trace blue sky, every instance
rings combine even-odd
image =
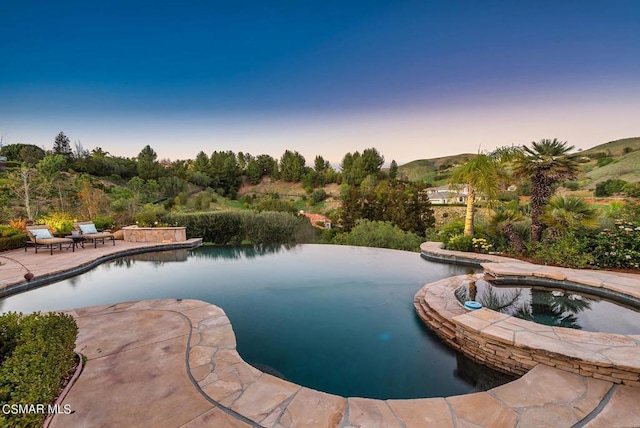
[[[556,137],[582,148],[625,137],[640,136],[640,1],[374,1],[161,1],[27,1],[0,1],[0,54],[0,133],[6,143],[24,142],[50,148],[59,130],[88,149],[99,146],[115,155],[134,156],[149,143],[163,159],[194,158],[198,151],[230,150],[279,156],[287,149],[298,150],[311,162],[317,153],[337,164],[345,153],[374,146],[389,160],[396,159],[398,163]]]

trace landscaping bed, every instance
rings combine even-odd
[[[0,426],[27,427],[42,425],[44,419],[53,407],[53,403],[72,375],[78,362],[74,350],[78,330],[75,320],[69,315],[58,313],[35,313],[27,315],[13,312],[0,315],[0,405],[4,409],[0,414]]]

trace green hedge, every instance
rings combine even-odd
[[[26,233],[19,229],[13,228],[9,226],[0,225],[0,251],[10,250],[23,247],[26,239]]]
[[[22,315],[13,311],[0,316],[0,406],[7,404],[42,404],[46,406],[53,403],[60,391],[64,380],[68,377],[76,362],[74,350],[78,330],[74,318],[68,315],[56,313]],[[37,413],[7,414],[0,412],[0,426],[28,427],[42,425],[45,415]]]
[[[307,218],[281,212],[229,211],[220,211],[216,212],[196,213],[175,213],[164,215],[163,222],[187,227],[187,238],[202,237],[203,241],[220,245],[231,244],[239,244],[247,241],[257,245],[292,243],[308,243],[315,242],[317,234]]]

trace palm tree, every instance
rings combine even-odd
[[[512,145],[500,147],[489,153],[480,153],[475,157],[466,161],[466,162],[454,170],[449,181],[451,186],[457,186],[462,183],[468,186],[467,206],[465,218],[465,223],[464,236],[473,236],[474,228],[475,204],[478,194],[486,197],[489,202],[497,200],[500,184],[507,180],[507,174],[502,165],[503,162],[509,161],[519,156],[523,152],[521,147]]]
[[[497,159],[485,153],[479,153],[478,155],[468,160],[454,170],[450,178],[450,183],[453,187],[462,183],[467,185],[468,189],[465,220],[464,236],[473,236],[474,230],[475,202],[479,193],[491,200],[497,199],[501,174]]]
[[[531,192],[531,240],[533,244],[540,241],[543,229],[541,218],[545,204],[553,194],[553,184],[563,181],[575,179],[578,168],[578,164],[567,155],[575,146],[567,146],[567,142],[561,142],[554,138],[553,140],[544,139],[539,142],[531,142],[531,148],[523,146],[523,155],[515,160],[515,176],[529,178],[532,187]]]
[[[516,231],[513,224],[524,220],[524,216],[521,211],[517,201],[511,201],[510,203],[497,206],[491,219],[489,225],[489,231],[493,233],[504,233],[510,243],[518,254],[524,254],[526,251],[526,247],[522,238]]]
[[[551,228],[556,236],[583,228],[595,228],[599,226],[597,210],[593,208],[583,200],[581,198],[562,195],[557,195],[550,199],[544,209],[541,218],[542,222]]]

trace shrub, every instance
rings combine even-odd
[[[260,213],[248,213],[241,216],[242,224],[242,238],[254,244],[265,245],[299,242],[299,233],[312,226],[306,217],[300,217],[281,212],[262,212]]]
[[[446,241],[445,245],[445,249],[449,250],[470,252],[473,251],[473,238],[470,236],[466,236],[462,234],[458,234],[450,237],[448,241]]]
[[[640,222],[636,222],[621,220],[616,220],[613,227],[605,229],[596,235],[592,236],[587,239],[587,250],[593,257],[592,265],[602,268],[621,268],[640,269]]]
[[[423,242],[422,238],[410,232],[406,232],[390,222],[386,221],[372,221],[365,219],[359,219],[349,233],[343,233],[336,236],[333,241],[335,244],[386,248],[409,251],[419,251],[420,244]]]
[[[44,314],[37,313],[25,315],[10,312],[0,316],[0,402],[4,404],[33,404],[40,403],[46,405],[53,402],[75,364],[74,348],[78,330],[74,319],[69,315],[52,313]],[[44,415],[36,413],[8,414],[0,413],[0,426],[28,427],[42,425]]]
[[[25,232],[21,229],[10,226],[6,226],[0,225],[0,251],[2,251],[19,248],[23,247],[27,236]]]
[[[239,244],[246,240],[256,245],[282,243],[305,243],[314,242],[316,234],[308,220],[288,213],[278,212],[232,211],[219,211],[203,213],[174,213],[163,216],[163,220],[168,223],[187,227],[187,238],[202,237],[203,241],[219,245],[232,244]]]
[[[448,243],[452,236],[458,235],[462,235],[464,231],[464,220],[462,219],[456,218],[451,221],[443,225],[440,229],[439,234],[439,239],[441,242]]]
[[[96,229],[101,230],[110,229],[114,227],[116,223],[114,219],[110,217],[104,217],[100,216],[94,218],[93,221],[96,227]]]
[[[609,164],[614,162],[614,159],[610,157],[606,157],[598,159],[597,164],[598,167],[603,167]]]
[[[38,219],[38,223],[43,224],[50,226],[53,230],[55,234],[60,235],[66,235],[70,234],[73,229],[73,224],[76,219],[72,214],[65,212],[55,212],[50,214],[41,216]]]
[[[156,205],[148,204],[142,208],[142,210],[135,215],[134,218],[136,222],[139,226],[147,227],[151,227],[158,224],[157,223],[164,212],[164,207]]]
[[[586,244],[584,240],[579,239],[574,233],[570,232],[554,239],[546,239],[542,242],[537,244],[533,251],[533,257],[544,264],[553,265],[558,265],[573,268],[582,268],[586,267],[593,262],[594,257],[586,251]]]
[[[628,183],[624,180],[618,179],[609,179],[605,181],[596,184],[594,196],[599,197],[610,196],[617,193],[621,193],[625,191],[625,188]]]
[[[327,194],[325,190],[323,189],[319,189],[312,192],[311,197],[311,201],[315,204],[319,203],[327,198]]]
[[[8,222],[9,226],[13,228],[18,229],[25,231],[26,231],[26,226],[27,220],[25,219],[13,219]]]
[[[262,198],[259,202],[255,204],[255,208],[258,212],[267,211],[272,211],[285,212],[293,214],[297,212],[295,207],[292,202],[281,199],[277,193],[272,193]]]
[[[564,187],[572,191],[576,191],[580,188],[580,184],[578,182],[574,181],[567,181],[563,183],[563,187]]]

